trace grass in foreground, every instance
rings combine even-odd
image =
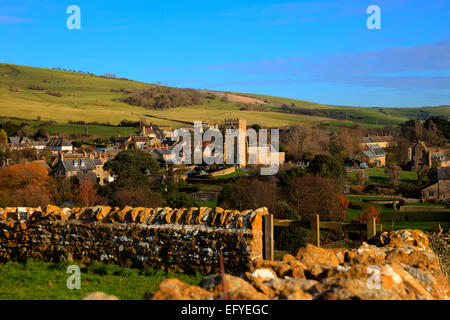
[[[187,283],[198,285],[202,278],[201,275],[176,274],[150,268],[144,269],[134,269],[105,264],[95,263],[84,266],[73,262],[65,262],[54,263],[42,262],[30,259],[25,263],[14,262],[0,263],[0,300],[24,299],[33,300],[64,300],[81,299],[92,292],[101,291],[116,296],[120,299],[140,300],[147,291],[156,292],[160,282],[167,278],[177,278]],[[71,274],[66,273],[68,265],[77,264],[81,269],[81,289],[68,290],[66,283]]]

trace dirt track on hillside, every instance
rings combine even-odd
[[[262,100],[243,96],[221,92],[217,92],[204,90],[200,90],[201,92],[208,93],[212,94],[220,98],[224,97],[226,95],[228,99],[228,101],[241,103],[252,104],[268,104]]]

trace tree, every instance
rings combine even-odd
[[[175,208],[180,208],[184,207],[188,208],[197,206],[197,201],[191,196],[184,192],[180,192],[177,184],[171,183],[167,183],[169,184],[159,185],[160,194],[164,200],[164,206]]]
[[[447,120],[440,117],[432,116],[433,117],[429,117],[425,122],[423,127],[428,128],[430,127],[430,123],[433,122],[437,127],[440,133],[444,138],[449,139],[450,139],[450,122]]]
[[[303,177],[293,177],[289,182],[288,186],[283,193],[283,197],[287,202],[297,213],[301,218],[308,218],[313,214],[320,214],[324,219],[339,220],[343,220],[345,213],[345,209],[342,208],[341,197],[342,193],[339,185],[332,179],[314,175],[308,175]]]
[[[356,175],[357,184],[363,186],[368,181],[368,177],[365,171],[364,170],[361,170],[357,171],[355,177]]]
[[[152,173],[160,173],[161,169],[157,161],[152,158],[148,153],[138,149],[126,150],[121,152],[112,160],[107,162],[104,166],[104,170],[106,170],[117,177],[117,178],[113,185],[117,190],[122,189],[126,189],[130,190],[142,187],[149,187],[149,182],[148,175]]]
[[[42,128],[39,128],[34,135],[34,139],[38,140],[41,139],[45,139],[49,137],[49,133],[46,129]]]
[[[223,207],[229,209],[236,209],[241,210],[252,209],[256,209],[260,207],[267,207],[271,213],[277,211],[278,194],[276,182],[274,179],[269,179],[265,181],[255,177],[250,178],[244,177],[240,177],[236,182],[225,185],[218,198],[218,204]]]
[[[335,136],[334,136],[330,139],[329,150],[330,154],[337,158],[342,159],[344,158],[345,148],[343,143],[339,137]]]
[[[94,183],[92,181],[88,176],[84,176],[81,180],[79,186],[79,192],[76,198],[78,202],[82,203],[85,207],[90,207],[96,204],[100,199],[96,188]]]
[[[328,155],[324,154],[320,154],[315,156],[313,160],[310,163],[309,169],[313,174],[319,175],[323,177],[332,178],[340,182],[342,181],[346,174],[346,172],[342,162]]]
[[[395,187],[398,183],[400,179],[402,173],[402,169],[397,165],[393,163],[389,163],[385,168],[385,173],[388,177],[390,184]]]
[[[310,128],[303,126],[298,125],[289,129],[286,133],[282,135],[281,140],[285,145],[288,151],[288,155],[294,159],[294,160],[298,161],[302,159],[303,152],[305,151],[305,144],[307,140],[311,133]]]
[[[9,206],[42,207],[46,206],[52,202],[51,185],[52,178],[50,177],[46,168],[41,164],[31,162],[33,163],[23,163],[10,166],[0,171],[0,198],[4,204]]]
[[[443,136],[441,131],[439,130],[437,125],[435,124],[433,120],[429,119],[424,125],[425,129],[425,139],[430,145],[439,146],[444,146],[445,144],[445,140]]]
[[[142,190],[144,189],[136,190],[130,190],[122,189],[117,192],[114,195],[113,201],[115,206],[121,207],[125,207],[127,205],[135,207],[145,207],[154,208],[163,206],[163,201],[161,197],[156,193],[150,190]]]
[[[6,131],[4,129],[0,129],[0,143],[8,143],[8,137]]]
[[[32,127],[28,125],[25,125],[21,127],[20,130],[18,130],[17,134],[20,136],[25,137],[29,137],[33,136],[33,131],[34,131]]]
[[[376,222],[379,223],[380,223],[380,217],[379,215],[381,211],[380,209],[371,204],[368,204],[359,214],[359,222],[362,223],[367,223],[368,219],[372,218],[376,218]]]
[[[71,179],[60,178],[56,179],[55,179],[54,183],[52,186],[52,192],[55,205],[62,206],[67,203],[67,202],[72,200],[74,192],[74,186]]]
[[[299,248],[307,244],[306,236],[308,231],[298,225],[288,226],[289,227],[282,228],[277,232],[275,234],[275,248],[278,250],[283,250],[288,252],[294,255],[297,253]],[[300,218],[294,210],[284,201],[280,201],[278,206],[280,209],[280,217],[287,219],[300,220]]]
[[[259,132],[260,129],[261,131],[261,126],[258,124],[256,123],[252,125],[251,128],[258,132]]]
[[[392,162],[395,163],[401,163],[405,164],[409,161],[408,156],[408,148],[411,147],[411,141],[404,137],[401,136],[397,136],[395,140],[396,144],[395,145],[388,148],[387,153],[386,162],[388,163]]]

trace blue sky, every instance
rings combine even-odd
[[[43,67],[57,67],[87,71],[99,74],[112,73],[118,76],[151,83],[158,82],[172,86],[259,93],[296,98],[315,102],[338,105],[401,107],[450,104],[450,0],[343,0],[282,2],[270,1],[197,0],[193,1],[88,1],[80,0],[62,1],[0,0],[0,62]],[[368,30],[366,8],[373,3],[381,8],[381,30]],[[66,7],[74,4],[81,8],[81,30],[68,30]]]

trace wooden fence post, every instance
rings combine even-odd
[[[376,221],[374,217],[367,219],[367,240],[374,238],[376,235]]]
[[[320,219],[318,214],[314,214],[312,215],[311,216],[311,227],[312,239],[312,243],[318,247],[320,247]]]
[[[273,214],[263,215],[264,220],[263,241],[263,246],[264,250],[263,255],[265,260],[273,261],[274,249],[274,235],[273,231],[274,227],[273,222]]]

